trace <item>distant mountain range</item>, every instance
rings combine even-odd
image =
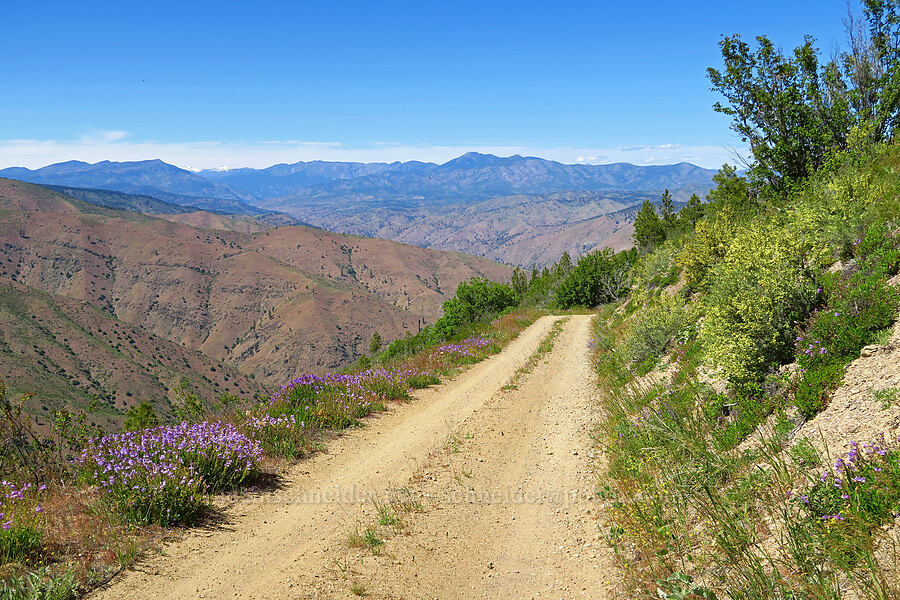
[[[172,204],[235,214],[255,215],[267,212],[249,204],[257,199],[236,193],[227,186],[211,181],[196,173],[171,165],[160,160],[149,160],[133,162],[118,162],[104,161],[92,164],[79,161],[70,161],[51,165],[35,170],[19,167],[14,167],[0,170],[0,177],[41,184],[117,191],[132,194],[149,196]]]
[[[120,163],[107,161],[91,164],[72,160],[34,170],[18,167],[0,170],[0,176],[55,186],[69,196],[100,205],[155,214],[178,215],[184,208],[251,217],[265,226],[307,224],[339,232],[383,237],[429,247],[453,249],[515,264],[545,264],[555,261],[564,250],[578,254],[596,247],[629,245],[630,208],[669,189],[678,200],[686,200],[692,192],[703,196],[710,188],[714,171],[686,163],[659,166],[566,164],[534,157],[502,157],[471,152],[443,164],[421,162],[367,163],[311,161],[276,165],[263,169],[241,168],[193,172],[156,160]],[[199,223],[183,217],[174,220],[199,225],[211,222],[207,214]],[[609,213],[622,210],[625,218],[599,219]],[[491,210],[491,225],[483,226],[484,210]],[[103,195],[103,189],[130,196]],[[542,209],[555,211],[544,219]]]
[[[255,197],[262,206],[281,208],[288,211],[308,203],[318,203],[338,198],[368,201],[470,201],[517,194],[544,194],[568,191],[593,191],[604,190],[637,191],[708,189],[714,171],[686,163],[660,166],[639,166],[623,163],[605,165],[565,164],[540,158],[519,156],[503,157],[471,152],[440,165],[414,161],[389,163],[333,163],[317,161],[280,165],[258,170],[248,169],[205,171],[199,173],[237,192]]]

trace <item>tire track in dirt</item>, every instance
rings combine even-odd
[[[575,316],[566,324],[550,355],[520,382],[517,390],[499,391],[479,410],[460,423],[456,433],[463,441],[457,451],[436,453],[408,485],[426,506],[425,514],[409,516],[405,532],[389,539],[377,557],[360,550],[332,559],[350,566],[342,581],[323,581],[313,597],[351,597],[349,580],[364,585],[367,598],[615,598],[616,569],[596,519],[602,503],[596,498],[595,453],[590,436],[596,390],[587,347],[590,331],[590,316]]]
[[[347,538],[347,524],[371,504],[371,497],[382,495],[411,478],[429,456],[445,444],[449,434],[493,402],[496,393],[535,350],[555,320],[544,316],[512,342],[503,352],[480,363],[445,384],[417,392],[415,400],[366,420],[366,427],[349,431],[330,443],[328,450],[296,465],[286,475],[282,489],[245,498],[226,510],[223,521],[189,533],[184,538],[166,545],[161,554],[148,557],[91,596],[96,599],[199,598],[317,598],[322,587],[333,590],[335,556]],[[586,354],[579,335],[577,354]],[[586,330],[586,316],[577,321]]]

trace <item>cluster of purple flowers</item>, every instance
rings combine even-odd
[[[810,358],[822,357],[828,353],[827,347],[818,340],[806,340],[801,336],[797,336],[795,339],[797,352],[805,355]]]
[[[888,518],[893,518],[900,508],[900,461],[896,450],[889,449],[881,436],[874,444],[850,442],[850,449],[846,456],[837,459],[832,471],[823,471],[807,494],[800,495],[800,499],[810,512],[824,520],[844,520],[851,512],[867,520],[879,522]]]
[[[343,428],[351,425],[358,419],[383,408],[387,401],[409,399],[409,389],[422,387],[438,381],[435,377],[419,369],[410,368],[402,369],[375,368],[353,374],[342,374],[334,373],[323,376],[308,374],[296,378],[284,385],[269,399],[267,411],[274,416],[293,415],[296,421],[309,428]]]
[[[487,347],[493,344],[492,340],[481,337],[471,337],[454,344],[449,344],[438,347],[430,355],[430,359],[438,359],[448,357],[460,357],[471,358],[476,356]]]
[[[290,430],[299,426],[295,415],[289,415],[276,417],[266,414],[260,417],[254,416],[249,416],[243,423],[244,427],[251,432],[257,432],[265,430],[275,430],[279,429]],[[300,421],[299,428],[305,428],[305,423]]]
[[[240,433],[234,425],[218,422],[203,422],[194,424],[185,423],[105,436],[92,441],[82,452],[78,460],[90,480],[101,488],[127,514],[140,521],[167,524],[187,521],[200,510],[204,494],[236,487],[256,474],[262,451],[259,443]]]
[[[46,489],[46,484],[36,488],[29,482],[19,486],[3,479],[0,483],[0,529],[8,532],[14,525],[14,518],[26,516],[22,513],[32,514],[39,514],[44,511],[39,503],[38,495]]]
[[[361,404],[367,406],[374,402],[382,402],[393,399],[407,391],[417,379],[428,378],[430,375],[419,369],[396,369],[376,368],[353,374],[343,374],[333,373],[323,376],[304,374],[281,386],[270,398],[269,405],[276,405],[286,402],[303,403],[309,411],[324,397],[332,398],[337,396],[347,400],[343,404],[349,409]]]

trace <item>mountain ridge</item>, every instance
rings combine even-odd
[[[711,187],[714,171],[688,163],[642,166],[622,162],[603,165],[564,163],[531,156],[501,156],[469,152],[440,164],[420,161],[361,163],[357,162],[315,161],[276,164],[263,169],[243,168],[190,172],[157,160],[122,163],[107,161],[92,164],[71,161],[34,170],[15,168],[0,171],[39,183],[92,188],[100,184],[121,193],[142,194],[172,204],[221,213],[252,216],[264,227],[301,223],[343,233],[381,237],[427,247],[456,250],[524,266],[552,264],[565,252],[583,252],[606,245],[619,249],[627,244],[627,226],[616,217],[601,219],[600,203],[589,216],[581,206],[568,206],[561,195],[586,198],[599,195],[617,204],[612,212],[656,198],[667,188],[675,199],[685,201],[693,192],[703,196]],[[568,213],[579,214],[583,225],[555,223],[556,230],[542,229],[540,235],[522,236],[515,219],[541,225],[534,212],[544,200]],[[233,226],[231,220],[199,216],[169,219],[223,230]],[[466,208],[490,206],[497,226],[482,227],[480,216]],[[447,228],[447,239],[439,241],[421,232],[439,221]],[[512,196],[530,197],[529,203],[509,203],[508,214],[498,215],[496,207]],[[156,209],[134,201],[124,206],[153,213]],[[238,228],[248,231],[254,227],[238,223]],[[586,239],[576,244],[575,231]],[[461,216],[462,220],[445,219],[450,214]],[[608,244],[603,244],[607,236],[617,236]],[[633,220],[633,211],[622,214]],[[71,192],[84,198],[87,192]]]
[[[599,165],[583,163],[569,164],[537,157],[516,155],[505,157],[475,152],[469,152],[441,164],[417,161],[363,163],[319,160],[277,164],[261,169],[242,167],[227,170],[209,169],[195,172],[180,168],[158,159],[122,162],[105,160],[95,163],[71,160],[35,169],[16,167],[0,169],[0,176],[36,183],[98,189],[109,189],[127,193],[144,194],[168,201],[179,198],[203,198],[244,203],[254,206],[254,202],[279,200],[288,196],[315,198],[337,192],[406,198],[460,195],[479,198],[514,193],[550,193],[560,191],[594,191],[604,189],[654,191],[690,187],[709,187],[715,171],[684,162],[667,165],[636,165],[622,162]]]

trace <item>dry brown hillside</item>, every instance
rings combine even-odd
[[[192,389],[209,402],[227,392],[245,397],[264,391],[256,381],[210,357],[149,333],[140,326],[124,323],[88,302],[49,294],[0,277],[0,373],[11,401],[25,394],[34,394],[26,403],[26,410],[36,415],[38,426],[48,425],[56,409],[85,410],[93,403],[90,412],[91,421],[105,427],[120,425],[127,409],[145,400],[152,402],[160,415],[169,415],[173,412],[171,391],[186,377]]]
[[[641,201],[658,199],[658,194],[611,192],[565,192],[543,195],[520,195],[501,197],[470,203],[445,203],[433,204],[411,202],[407,205],[374,206],[365,210],[356,205],[345,203],[312,203],[294,212],[305,220],[328,229],[393,240],[429,248],[462,251],[511,264],[542,267],[552,265],[566,252],[575,257],[607,247],[617,250],[630,248],[634,216]]]
[[[174,222],[200,228],[247,233],[257,233],[268,228],[253,218],[236,215],[226,215],[203,211],[196,211],[184,213],[157,215],[161,218]]]
[[[253,233],[203,229],[148,216],[91,206],[32,184],[0,178],[0,276],[51,293],[92,302],[122,320],[140,325],[150,332],[233,363],[246,373],[254,372],[261,380],[276,384],[305,370],[324,370],[347,363],[363,351],[375,330],[390,340],[438,318],[442,302],[454,293],[459,282],[474,276],[505,279],[511,270],[490,261],[456,253],[429,250],[387,241],[341,235],[304,227],[285,227]]]

